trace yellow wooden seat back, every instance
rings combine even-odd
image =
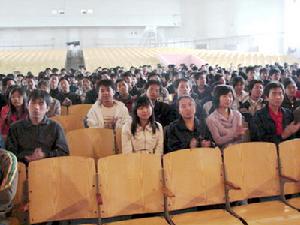
[[[67,132],[78,129],[84,128],[84,125],[83,120],[80,116],[74,115],[69,115],[65,116],[57,116],[51,117],[51,119],[57,122],[61,125],[64,130],[65,133],[69,133]]]
[[[65,116],[69,114],[68,113],[69,107],[63,106],[61,106],[61,116]]]
[[[252,143],[245,143],[228,146],[224,151],[224,159],[227,181],[241,188],[241,190],[237,190],[233,189],[229,191],[230,201],[242,200],[257,197],[262,197],[280,195],[280,190],[276,146],[272,143],[254,142]]]
[[[283,142],[279,144],[279,153],[281,165],[281,175],[286,176],[296,180],[300,180],[300,139],[293,139],[295,140],[291,140]],[[289,183],[285,183],[284,190],[284,194],[290,194],[299,193],[300,191],[300,187],[299,182],[287,182]]]
[[[133,153],[124,155],[121,154],[107,157],[98,160],[99,188],[103,203],[101,206],[101,218],[107,218],[122,215],[141,214],[146,213],[159,212],[163,211],[162,177],[161,168],[161,157],[158,155],[142,153]]]
[[[181,209],[204,205],[216,204],[225,202],[224,197],[225,194],[224,189],[224,184],[222,174],[222,166],[221,153],[219,149],[207,148],[199,148],[201,149],[185,150],[181,150],[164,155],[163,159],[164,163],[165,179],[166,186],[170,192],[175,196],[168,198],[168,209],[172,211],[173,210]]]
[[[67,133],[66,137],[69,147],[70,155],[75,156],[79,156],[88,157],[92,158],[97,159],[111,155],[115,154],[114,149],[114,138],[112,129],[98,128],[84,128],[82,129],[74,130]]]
[[[115,146],[119,154],[123,153],[122,152],[122,128],[117,128],[116,131],[116,146]]]
[[[92,106],[92,104],[78,104],[76,105],[71,105],[68,110],[68,115],[77,115],[81,117],[81,118],[85,118],[88,112]]]
[[[28,172],[29,184],[29,209],[30,223],[32,224],[50,221],[66,220],[82,218],[97,218],[96,184],[96,179],[95,164],[93,159],[73,156],[68,156],[66,157],[62,157],[50,158],[32,162],[30,163]]]

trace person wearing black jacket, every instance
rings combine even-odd
[[[193,148],[202,147],[207,147],[214,146],[210,132],[207,128],[204,120],[198,120],[195,116],[196,108],[196,104],[193,98],[189,96],[183,96],[178,99],[179,104],[179,108],[180,118],[170,124],[166,129],[165,136],[165,143],[166,141],[165,149],[165,153],[175,151],[181,149]]]
[[[281,106],[283,101],[284,95],[284,89],[281,83],[275,82],[271,82],[265,87],[264,94],[268,102],[266,106],[260,110],[256,112],[250,124],[250,132],[251,140],[254,141],[272,142],[277,144],[285,140],[295,138],[295,134],[299,131],[300,127],[300,122],[294,122],[293,115],[291,111]]]
[[[170,122],[174,121],[176,118],[176,111],[172,109],[169,105],[163,102],[157,100],[160,96],[161,85],[159,81],[155,80],[149,80],[145,87],[146,89],[146,94],[153,104],[155,117],[155,121],[159,122],[163,127],[164,127],[170,124]]]
[[[17,156],[18,160],[27,163],[40,159],[61,156],[65,156],[69,154],[68,146],[65,137],[62,127],[54,121],[47,118],[46,114],[50,103],[50,95],[45,91],[35,89],[30,96],[28,108],[29,112],[29,119],[21,120],[10,126],[6,146],[7,150],[13,152]]]

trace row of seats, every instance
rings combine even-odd
[[[218,149],[205,148],[181,150],[164,155],[162,161],[160,156],[142,153],[109,156],[96,161],[91,158],[78,157],[72,156],[46,159],[30,163],[28,170],[28,177],[19,176],[19,187],[16,202],[22,197],[24,184],[27,179],[29,186],[29,219],[32,224],[49,221],[64,220],[75,220],[81,218],[97,218],[100,224],[106,224],[108,218],[114,218],[118,216],[128,216],[137,214],[162,213],[145,218],[124,220],[110,223],[112,225],[164,225],[168,224],[189,225],[199,224],[204,225],[248,224],[252,225],[300,225],[300,198],[294,198],[288,202],[282,195],[282,201],[277,200],[232,207],[228,204],[222,209],[215,209],[174,214],[172,212],[193,207],[221,204],[255,198],[274,196],[282,194],[294,194],[300,192],[300,188],[298,184],[300,180],[300,140],[292,140],[280,144],[278,150],[273,143],[244,143],[230,146],[222,152]],[[25,166],[19,164],[20,174],[25,174]]]
[[[1,51],[0,58],[0,65],[1,73],[11,73],[14,71],[20,71],[23,73],[30,71],[37,75],[40,71],[44,71],[46,67],[54,68],[52,67],[61,68],[65,67],[66,52],[68,52],[64,49],[52,49],[48,50],[42,49],[44,50],[5,50]]]
[[[127,68],[131,66],[150,65],[155,66],[160,63],[159,54],[188,54],[198,57],[211,65],[219,65],[228,68],[232,63],[235,67],[240,64],[245,65],[250,65],[259,64],[257,65],[273,64],[276,62],[283,64],[285,62],[292,64],[300,60],[290,56],[276,55],[272,55],[255,52],[256,53],[244,52],[239,52],[223,50],[203,50],[184,48],[85,48],[83,51],[88,71],[92,71],[100,66],[105,67],[110,67],[123,66]],[[19,70],[23,72],[31,71],[35,74],[43,70],[47,67],[55,67],[60,68],[64,67],[66,56],[66,49],[55,49],[53,50],[16,50],[2,51],[0,55],[0,62],[1,73],[11,73],[12,71]]]

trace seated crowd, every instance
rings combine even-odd
[[[65,156],[69,154],[67,142],[62,127],[50,118],[61,114],[61,108],[83,103],[92,105],[83,122],[87,128],[122,128],[122,150],[123,154],[142,151],[159,155],[182,149],[204,147],[217,147],[223,148],[232,144],[251,141],[273,142],[277,144],[285,140],[299,137],[300,123],[299,106],[300,70],[297,65],[276,65],[240,67],[237,71],[206,65],[200,67],[181,65],[177,67],[173,65],[166,67],[159,65],[154,70],[151,66],[131,67],[128,72],[121,67],[111,69],[99,68],[93,73],[88,72],[82,65],[78,71],[73,70],[69,71],[48,68],[35,76],[29,72],[25,77],[21,74],[1,75],[2,83],[2,92],[0,96],[0,111],[1,147],[15,154],[18,160],[27,164],[32,161],[50,157]],[[0,175],[0,187],[2,182]]]

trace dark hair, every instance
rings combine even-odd
[[[184,95],[179,97],[177,103],[179,107],[179,102],[183,99],[188,99],[192,101],[196,104],[195,100],[190,96],[188,95]]]
[[[99,92],[100,86],[111,87],[114,91],[114,84],[112,80],[101,80],[95,85],[97,85],[96,88],[97,92]]]
[[[280,88],[282,89],[283,94],[285,93],[284,88],[282,84],[278,82],[271,82],[267,84],[264,89],[264,96],[268,97],[269,95],[269,93],[271,89]]]
[[[9,92],[8,99],[8,104],[9,110],[5,118],[4,123],[4,124],[8,126],[10,125],[12,121],[11,120],[11,115],[17,112],[16,108],[12,105],[11,101],[11,97],[15,92],[19,92],[19,93],[23,98],[23,103],[22,108],[23,114],[28,114],[27,103],[27,97],[26,92],[22,87],[16,86],[11,86],[11,88]]]
[[[253,88],[254,88],[255,84],[259,84],[263,85],[263,82],[260,80],[252,80],[250,81],[248,87],[250,92]]]
[[[218,85],[214,88],[213,95],[213,104],[215,108],[218,108],[220,103],[220,98],[222,95],[226,95],[231,92],[233,95],[233,88],[232,90],[231,86],[227,85]]]
[[[272,68],[271,70],[270,68],[269,75],[270,76],[272,76],[274,74],[280,73],[280,70],[276,68]]]
[[[195,72],[193,73],[194,77],[195,80],[199,80],[201,76],[206,76],[206,71],[201,71],[199,72]]]
[[[223,77],[225,76],[219,73],[218,73],[216,74],[215,74],[214,78],[214,82],[219,82],[222,77]]]
[[[38,87],[39,88],[41,88],[41,86],[46,86],[47,88],[51,87],[48,85],[50,85],[49,82],[48,82],[45,80],[41,80],[40,82],[39,80]]]
[[[289,86],[291,84],[296,85],[296,83],[293,79],[288,77],[289,78],[285,78],[283,82],[284,87],[286,90],[287,86]]]
[[[181,79],[176,80],[175,85],[175,87],[177,90],[180,83],[181,82],[185,82],[189,83],[188,79],[184,78],[179,78]]]
[[[259,72],[261,73],[259,74],[266,73],[267,73],[267,69],[265,68],[261,68]]]
[[[237,84],[238,86],[238,82],[239,83],[245,84],[245,82],[244,78],[240,76],[237,76],[233,78],[232,81],[232,85],[234,88]]]
[[[140,107],[144,106],[148,106],[152,107],[152,105],[151,100],[145,95],[141,95],[143,96],[138,97],[134,104],[133,105],[132,112],[132,116],[131,131],[132,135],[135,135],[137,130],[137,127],[140,122],[140,120],[137,114],[137,109]],[[157,123],[155,121],[154,110],[152,110],[152,114],[149,119],[150,125],[152,128],[152,133],[155,134],[156,130],[158,127]]]
[[[38,99],[42,99],[45,103],[46,101],[47,106],[51,105],[50,104],[50,97],[49,93],[45,92],[47,91],[36,89],[35,89],[30,93],[29,97],[28,102],[31,101],[37,100]]]
[[[146,91],[151,85],[156,85],[160,87],[161,89],[161,85],[160,81],[156,80],[150,80],[146,83],[145,87]]]
[[[247,67],[245,72],[246,72],[247,75],[249,73],[247,72],[254,71],[254,67],[253,66],[249,66]]]

